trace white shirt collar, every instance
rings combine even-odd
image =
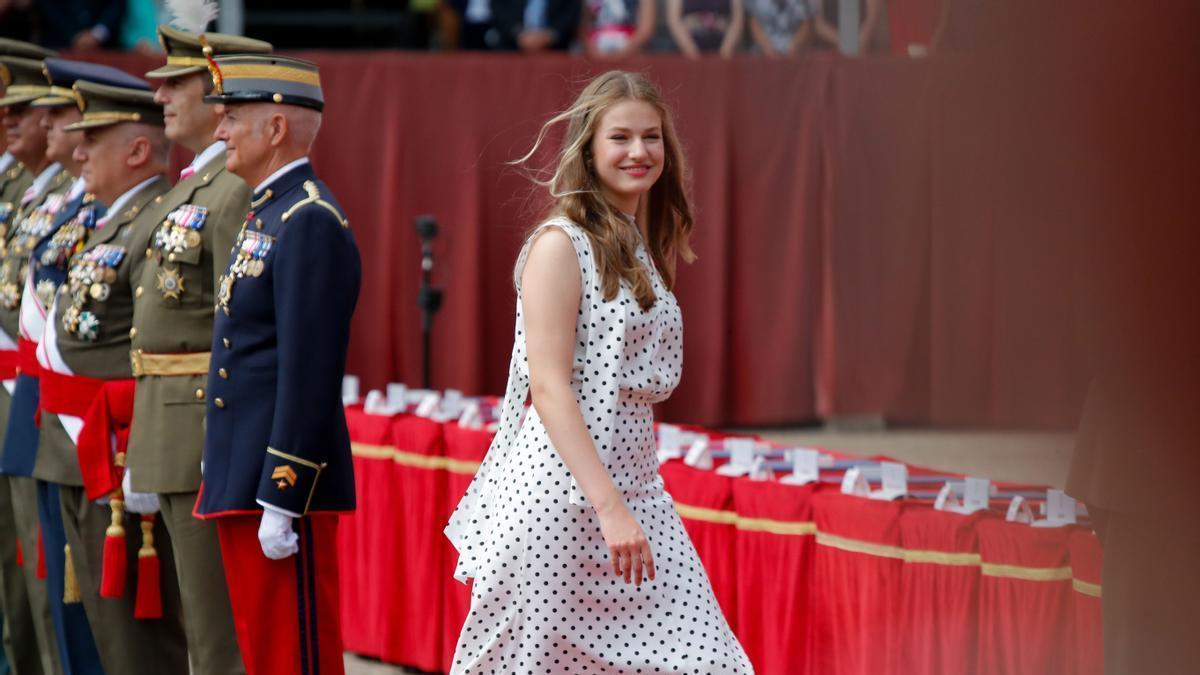
[[[203,151],[195,156],[189,166],[193,171],[197,171],[212,161],[215,157],[226,149],[226,145],[224,141],[216,141],[203,150]]]
[[[62,167],[60,163],[54,162],[43,170],[35,179],[30,189],[33,190],[34,195],[42,192],[46,186],[56,175],[62,171]]]
[[[259,194],[273,182],[290,171],[300,166],[309,162],[309,157],[302,157],[283,166],[269,176],[255,188],[254,193]]]
[[[0,174],[8,170],[12,166],[15,161],[15,157],[10,152],[6,151],[0,157]]]
[[[116,199],[108,209],[104,221],[106,222],[121,211],[125,205],[139,192],[144,188],[160,178],[158,174],[145,180],[128,190]]]
[[[68,193],[67,198],[68,202],[73,200],[80,196],[85,190],[86,185],[85,180],[81,177],[75,179]]]

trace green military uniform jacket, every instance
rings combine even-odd
[[[171,186],[160,175],[138,191],[115,213],[107,213],[108,222],[91,234],[85,246],[72,257],[67,282],[60,289],[55,301],[55,314],[46,321],[54,321],[57,351],[74,374],[101,379],[122,379],[132,377],[129,355],[133,310],[133,286],[146,259],[144,253],[151,233],[150,222],[134,218],[144,211],[152,211]],[[83,486],[75,448],[57,416],[43,411],[36,469],[39,478],[64,485]],[[95,266],[102,269],[99,275],[84,273]],[[103,280],[99,284],[90,281],[97,276]],[[92,292],[102,285],[103,291]]]
[[[24,169],[22,164],[14,160],[12,164],[0,174],[0,229],[6,238],[9,226],[20,204],[20,199],[23,194],[32,184],[34,176]]]
[[[51,199],[61,199],[63,203],[72,181],[72,176],[64,170],[60,170],[46,184],[40,193],[22,207],[18,208],[4,233],[4,245],[0,252],[0,326],[15,342],[19,333],[20,302],[25,276],[28,270],[28,261],[30,250],[18,251],[11,246],[18,231],[27,224],[30,218],[36,218],[47,201]],[[17,195],[18,204],[21,195]]]
[[[34,176],[23,167],[24,166],[14,159],[11,165],[0,174],[0,242],[6,240],[13,219],[19,206],[20,198],[33,182]],[[6,429],[8,422],[8,414],[11,401],[11,396],[7,388],[0,386],[0,429]],[[13,341],[16,336],[12,334]]]
[[[165,195],[161,207],[144,214],[138,221],[154,219],[146,260],[135,289],[132,347],[136,386],[133,422],[126,457],[134,491],[164,494],[194,492],[200,488],[200,464],[203,451],[206,386],[217,284],[230,256],[234,242],[250,208],[251,188],[225,168],[226,154],[222,151]]]

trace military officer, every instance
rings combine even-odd
[[[360,287],[360,260],[344,214],[326,187],[317,179],[307,157],[318,130],[324,103],[317,66],[302,60],[274,56],[218,55],[213,66],[214,91],[204,100],[219,103],[223,118],[216,135],[227,144],[227,168],[255,187],[253,199],[218,288],[208,392],[203,484],[195,512],[200,518],[216,518],[242,654],[251,675],[282,673],[341,674],[343,669],[337,598],[336,513],[354,509],[354,489],[349,440],[340,397],[351,317]]]
[[[215,524],[192,517],[199,488],[208,369],[216,286],[234,240],[250,206],[250,187],[225,169],[225,144],[212,138],[220,118],[202,98],[211,85],[204,49],[217,55],[229,52],[270,52],[271,44],[247,38],[210,33],[203,37],[162,25],[158,33],[167,53],[167,63],[146,76],[161,81],[154,98],[164,109],[167,137],[195,153],[195,158],[155,209],[142,213],[132,227],[153,229],[141,275],[135,279],[131,362],[137,383],[125,478],[127,490],[158,493],[162,519],[172,535],[192,668],[199,675],[234,675],[245,672],[233,626]]]
[[[148,88],[116,87],[80,79],[74,85],[83,118],[66,129],[84,132],[75,157],[81,163],[88,190],[107,210],[82,248],[69,259],[67,276],[45,321],[38,357],[43,383],[41,453],[78,457],[74,475],[61,466],[59,490],[63,520],[80,592],[106,673],[184,673],[188,668],[178,593],[167,531],[154,517],[142,518],[139,524],[123,516],[123,505],[147,496],[120,493],[118,477],[132,405],[133,385],[128,356],[133,297],[131,280],[140,273],[150,232],[131,226],[135,217],[169,189],[164,176],[169,146],[164,134],[162,113]],[[135,594],[117,590],[127,579],[138,586]],[[111,511],[92,500],[111,494]]]
[[[5,620],[5,648],[10,666],[18,675],[43,673],[39,644],[25,578],[18,563],[17,529],[8,478],[0,476],[0,594]],[[0,158],[0,241],[4,241],[23,194],[32,184],[34,177],[9,149],[6,129],[0,129],[4,150]],[[17,361],[15,349],[0,349],[0,417],[0,429],[7,428],[8,412],[11,401],[11,389],[15,387]],[[39,59],[53,54],[35,45],[0,37],[0,54]],[[0,96],[4,96],[12,77],[7,67],[0,63]],[[6,108],[0,107],[0,119]]]
[[[46,157],[47,143],[46,130],[41,126],[48,110],[29,104],[51,91],[42,72],[42,59],[50,54],[36,48],[20,50],[7,42],[0,56],[8,84],[0,105],[5,107],[4,121],[10,150],[34,179],[18,199],[16,210],[3,234],[4,247],[0,251],[0,349],[17,355],[19,373],[11,390],[5,385],[4,406],[8,412],[4,443],[0,451],[0,472],[8,483],[19,546],[25,562],[22,569],[34,622],[33,626],[43,671],[47,673],[61,672],[62,666],[51,614],[39,520],[36,483],[32,476],[37,436],[29,430],[38,403],[30,387],[36,359],[31,352],[32,343],[23,342],[24,352],[19,349],[19,313],[23,260],[19,254],[10,254],[8,247],[18,231],[38,230],[62,208],[71,178],[61,164]],[[7,432],[10,428],[15,432],[11,442]],[[11,422],[14,418],[22,421],[14,426]]]
[[[71,280],[78,285],[81,263],[74,253],[84,246],[101,215],[95,204],[112,204],[123,182],[158,170],[168,146],[148,83],[114,68],[47,58],[46,67],[53,94],[34,102],[50,105],[55,126],[70,119],[64,131],[80,139],[72,161],[86,170],[85,182],[102,190],[98,199],[86,196],[70,203],[75,205],[33,252],[22,305],[22,336],[43,343],[39,352],[42,419],[35,471],[40,501],[56,504],[43,523],[53,600],[56,577],[78,579],[76,597],[84,602],[66,606],[84,616],[80,622],[91,627],[91,663],[109,673],[148,673],[170,663],[185,669],[184,641],[173,575],[166,575],[166,590],[159,583],[151,590],[167,598],[165,619],[135,621],[133,593],[109,593],[121,599],[101,599],[97,592],[101,569],[97,554],[104,550],[104,534],[109,523],[109,509],[93,502],[84,492],[76,444],[89,403],[110,379],[78,377],[92,368],[103,371],[109,352],[100,346],[86,357],[56,365],[77,366],[70,374],[54,368],[48,356],[59,348],[42,339],[55,295],[68,279],[68,262],[75,273]],[[106,276],[90,297],[91,324],[103,321],[109,304],[100,289],[113,287],[106,275],[119,275],[119,269],[103,271]],[[124,561],[128,579],[141,582],[138,562],[139,536],[125,536],[127,560],[112,563],[119,566]],[[115,88],[109,105],[109,89],[84,112],[87,86]],[[91,160],[88,134],[102,138],[104,156]],[[81,638],[67,652],[74,660],[83,649]],[[115,187],[107,182],[106,173],[121,175]],[[138,495],[122,495],[126,504],[136,503]],[[138,121],[126,121],[120,115],[138,114]],[[62,342],[61,331],[53,331],[52,342]],[[102,132],[114,124],[122,129]],[[148,531],[155,534],[152,520]]]

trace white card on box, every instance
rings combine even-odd
[[[756,455],[753,459],[749,473],[749,479],[756,481],[771,481],[774,477],[774,473],[768,464],[765,457],[761,455]]]
[[[988,510],[992,491],[991,480],[971,477],[967,477],[965,481],[964,496],[960,511],[965,514]]]
[[[438,412],[441,397],[435,392],[428,392],[421,401],[414,413],[418,416],[428,418],[433,418]]]
[[[959,512],[962,507],[954,491],[953,485],[947,480],[939,491],[935,499],[934,506],[934,510],[953,512]]]
[[[459,425],[465,428],[478,429],[483,427],[483,419],[479,402],[475,401],[468,401],[463,407],[463,411],[458,421]]]
[[[907,467],[899,462],[880,462],[881,480],[881,489],[871,493],[871,498],[881,500],[894,500],[907,495]]]
[[[387,404],[393,413],[401,413],[405,411],[406,407],[405,395],[408,388],[403,384],[399,383],[389,383],[386,388]]]
[[[380,390],[371,390],[368,393],[364,403],[364,413],[375,415],[390,415],[390,413],[385,396]]]
[[[857,467],[852,467],[845,472],[841,485],[841,492],[844,494],[864,497],[868,497],[870,493],[869,485],[861,470]]]
[[[819,480],[819,466],[820,454],[817,450],[805,448],[796,448],[788,451],[792,465],[792,472],[779,481],[787,484],[798,485],[805,485]]]
[[[716,470],[719,474],[729,476],[743,476],[749,473],[755,457],[755,443],[753,439],[743,438],[726,439],[725,444],[730,452],[730,461]]]
[[[1006,520],[1010,522],[1032,523],[1034,519],[1032,510],[1026,500],[1021,496],[1017,494],[1012,500],[1006,514]]]
[[[709,439],[706,437],[700,437],[690,447],[684,459],[685,464],[691,467],[704,470],[711,470],[713,467],[713,460],[711,455]]]
[[[1041,520],[1037,520],[1032,523],[1034,527],[1059,527],[1076,524],[1076,503],[1074,499],[1066,495],[1062,490],[1050,489],[1047,493],[1047,498],[1044,506],[1046,518]]]
[[[683,451],[681,446],[682,436],[681,431],[677,426],[666,424],[659,424],[658,429],[657,458],[660,465],[674,459],[683,457]]]
[[[460,416],[465,400],[461,391],[453,389],[448,389],[443,393],[440,405],[442,412],[450,418],[456,418]]]
[[[360,378],[354,375],[345,375],[342,384],[342,393],[343,405],[352,405],[358,402],[360,395]]]

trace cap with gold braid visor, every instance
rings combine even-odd
[[[212,73],[214,87],[212,94],[204,97],[205,103],[222,103],[229,104],[261,102],[294,105],[323,111],[324,101],[317,64],[297,58],[271,55],[243,54],[215,55],[209,67]]]
[[[43,71],[50,87],[50,93],[33,101],[30,105],[36,107],[52,107],[77,106],[78,102],[73,86],[78,80],[124,88],[150,91],[150,85],[145,81],[116,68],[106,65],[56,58],[45,58]]]
[[[123,123],[138,123],[159,126],[164,126],[163,111],[154,101],[154,94],[147,90],[127,88],[93,83],[85,80],[78,80],[74,86],[77,102],[82,113],[82,120],[64,128],[69,131],[92,129]]]
[[[268,53],[272,51],[272,45],[267,42],[240,36],[217,33],[205,33],[202,40],[200,35],[166,25],[160,25],[158,29],[159,40],[166,54],[166,64],[145,74],[147,78],[160,79],[179,77],[195,73],[202,73],[208,71],[208,60],[205,53],[205,48],[217,55],[225,54]]]
[[[42,59],[56,55],[56,53],[31,43],[0,37],[0,86],[0,93],[5,94],[0,100],[0,106],[18,105],[26,104],[48,92],[48,87],[42,72]]]

